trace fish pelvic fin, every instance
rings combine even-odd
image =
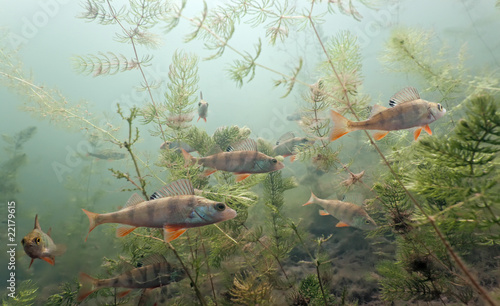
[[[242,181],[251,175],[252,174],[246,173],[240,173],[242,174],[238,174],[234,175],[236,176],[236,182],[238,182]]]
[[[204,117],[203,119],[206,124],[207,120],[207,119]]]
[[[349,127],[349,124],[351,121],[347,119],[339,113],[333,110],[330,110],[330,113],[334,126],[329,136],[330,141],[333,141],[352,131]]]
[[[319,210],[319,215],[324,216],[326,216],[331,215],[325,210]]]
[[[51,257],[41,257],[41,259],[52,265],[55,265],[55,260],[54,256],[49,256]]]
[[[181,228],[174,226],[170,226],[166,225],[168,226],[164,226],[164,238],[165,242],[170,242],[176,239],[184,233],[187,229],[185,228]]]
[[[31,260],[28,270],[30,268],[34,261],[34,258],[31,258]]]
[[[336,226],[337,227],[350,227],[350,225],[342,221],[341,221],[337,223]]]
[[[432,131],[428,124],[424,126],[424,130],[430,135],[432,135]]]
[[[416,141],[420,135],[422,130],[422,127],[418,127],[414,132],[414,140]]]
[[[99,215],[98,213],[94,213],[83,209],[81,210],[88,216],[89,220],[89,231],[85,239],[85,243],[90,233],[94,228],[100,224],[96,220]]]
[[[196,158],[190,155],[187,151],[182,148],[181,149],[185,162],[185,166],[187,166],[195,163],[196,162]]]
[[[317,198],[311,190],[311,195],[308,201],[304,204],[302,205],[304,206],[314,203]]]
[[[79,280],[82,285],[82,286],[79,291],[77,297],[78,302],[82,301],[92,293],[97,290],[96,285],[98,280],[92,277],[85,273],[81,272],[79,275]]]

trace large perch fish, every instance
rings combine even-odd
[[[66,246],[60,244],[56,245],[50,236],[51,230],[50,227],[47,233],[43,232],[38,221],[38,215],[36,215],[34,229],[28,234],[23,238],[21,242],[24,248],[25,253],[32,258],[29,267],[30,268],[35,258],[39,258],[53,265],[55,264],[55,257],[63,254],[66,250]]]
[[[168,263],[162,255],[154,254],[142,261],[143,266],[138,268],[133,268],[115,277],[107,279],[97,279],[90,276],[85,273],[81,272],[79,278],[82,285],[77,298],[79,302],[83,301],[87,296],[96,291],[103,288],[129,288],[129,290],[120,293],[119,297],[122,297],[129,293],[132,289],[150,289],[168,285],[169,283],[181,280],[184,275],[183,270],[178,270]]]
[[[303,204],[303,206],[314,203],[319,205],[324,209],[319,211],[320,215],[330,215],[339,220],[336,227],[346,227],[350,226],[365,230],[374,230],[377,226],[375,222],[366,212],[362,207],[352,203],[335,200],[318,199],[311,191],[311,196],[307,203]]]
[[[231,152],[222,152],[205,157],[196,158],[190,155],[184,150],[182,150],[186,162],[199,164],[212,169],[204,172],[204,176],[208,176],[218,170],[226,171],[235,173],[237,176],[236,181],[241,181],[253,173],[266,173],[276,171],[284,168],[284,164],[274,158],[257,151],[257,145],[254,140],[247,139],[230,148]]]
[[[194,195],[194,190],[190,181],[185,179],[181,179],[163,187],[155,193],[154,199],[147,201],[135,193],[130,198],[124,208],[115,212],[101,214],[95,213],[82,209],[87,215],[90,223],[86,241],[90,233],[96,226],[106,223],[117,223],[129,225],[117,228],[116,235],[120,237],[126,236],[138,227],[164,228],[164,238],[167,243],[175,239],[185,232],[189,228],[203,226],[231,219],[236,217],[237,212],[228,207],[223,203],[210,200],[203,197]]]
[[[387,108],[376,104],[372,109],[372,113],[369,119],[362,121],[356,122],[348,120],[336,111],[330,110],[331,117],[334,123],[334,127],[329,136],[331,142],[350,132],[358,130],[379,130],[373,135],[376,140],[380,140],[387,135],[389,131],[406,129],[414,127],[418,127],[413,134],[416,141],[423,127],[428,134],[432,134],[429,124],[442,117],[447,112],[440,103],[429,102],[421,99],[417,90],[412,87],[407,87],[394,95],[390,100],[389,104],[392,108]]]

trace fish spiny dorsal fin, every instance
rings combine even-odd
[[[122,209],[124,209],[124,208],[136,205],[145,201],[143,198],[136,193],[134,193],[129,199],[125,205]]]
[[[38,229],[41,230],[41,228],[38,220],[38,216],[36,213],[35,220],[34,229]]]
[[[286,141],[295,137],[295,134],[292,132],[288,132],[284,134],[277,140],[276,145],[279,145],[280,142],[282,142]]]
[[[50,227],[46,234],[50,237],[51,237],[51,227]]]
[[[164,256],[160,254],[155,253],[148,256],[142,261],[143,266],[151,265],[159,263],[165,263],[167,262]]]
[[[257,143],[252,139],[245,139],[232,146],[234,151],[257,151]]]
[[[135,266],[128,262],[123,259],[119,262],[119,263],[117,267],[119,272],[122,273],[124,273],[132,270],[136,268]]]
[[[159,196],[160,198],[165,197],[175,196],[182,195],[194,195],[194,189],[190,181],[186,179],[182,179],[175,181],[165,186],[161,189],[156,192]]]
[[[420,99],[420,96],[417,90],[413,87],[406,87],[392,96],[390,99],[389,104],[392,107],[397,106],[395,105],[399,104],[416,100]]]
[[[378,106],[377,104],[372,107],[371,112],[369,118],[373,117],[374,115],[383,111],[387,109],[386,107],[379,105]]]

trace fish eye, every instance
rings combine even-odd
[[[224,203],[216,203],[214,206],[214,208],[218,211],[224,211],[226,207]]]
[[[40,238],[36,237],[38,238],[35,238],[36,245],[37,244],[41,243],[40,242]]]
[[[21,242],[23,246],[25,243],[25,239],[23,238]]]
[[[365,224],[370,224],[371,222],[369,220],[365,220]]]
[[[201,102],[200,103],[199,101],[198,106],[201,106]]]
[[[442,111],[443,108],[441,104],[438,103],[437,106],[438,110],[441,111]]]
[[[272,163],[276,164],[277,162],[277,160],[273,158],[271,161],[272,161]]]

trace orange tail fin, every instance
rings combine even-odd
[[[89,220],[89,231],[85,239],[85,243],[90,233],[95,227],[99,225],[99,224],[96,220],[99,215],[99,214],[88,211],[84,209],[81,210],[88,216]]]
[[[195,163],[197,159],[192,156],[186,151],[182,148],[181,149],[185,162],[185,166],[187,166]]]
[[[98,289],[99,288],[95,288],[98,280],[92,277],[85,273],[81,272],[79,276],[80,284],[81,282],[82,286],[79,291],[78,294],[77,298],[78,302],[79,302],[83,301],[86,297]]]
[[[334,122],[334,126],[331,132],[329,137],[330,141],[333,141],[337,139],[350,132],[351,130],[348,125],[350,121],[337,112],[333,110],[330,110],[330,114],[333,122]]]

